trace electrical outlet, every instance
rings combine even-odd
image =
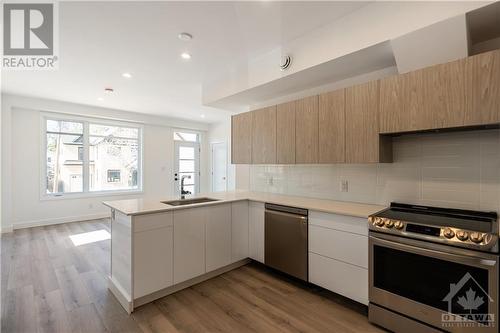
[[[341,192],[348,192],[349,187],[348,185],[348,181],[346,180],[341,180]]]

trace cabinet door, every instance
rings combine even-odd
[[[465,107],[465,60],[460,60],[434,66],[404,74],[390,77],[380,81],[380,133],[397,133],[433,129],[450,128],[463,126]]]
[[[185,281],[205,273],[205,224],[207,212],[205,208],[192,208],[174,211],[174,284]]]
[[[319,141],[318,132],[319,121],[318,102],[318,96],[312,96],[296,101],[296,163],[301,164],[314,163],[318,163],[318,145]]]
[[[227,265],[231,264],[231,204],[223,204],[206,207],[207,216],[206,227],[206,247],[205,251],[206,255],[206,272],[212,271]]]
[[[252,147],[252,164],[276,164],[276,106],[270,107],[254,111],[253,112]]]
[[[345,162],[345,89],[339,90],[319,95],[319,163],[340,163]]]
[[[296,121],[296,102],[289,102],[277,106],[277,164],[295,164],[295,151],[296,147],[295,143],[296,135],[295,131]]]
[[[346,163],[366,163],[389,162],[392,156],[390,138],[381,140],[379,137],[378,113],[379,99],[379,81],[375,81],[352,87],[346,89]]]
[[[171,286],[173,282],[173,227],[163,227],[134,233],[134,298],[136,299],[167,287]]]
[[[425,95],[423,99],[425,108],[423,121],[422,129],[433,129],[450,128],[463,126],[464,121],[465,103],[465,60],[459,60],[427,68],[422,71],[424,78],[424,91]]]
[[[249,205],[248,201],[241,201],[232,203],[232,214],[231,221],[232,225],[231,229],[232,237],[231,241],[232,243],[231,247],[232,263],[249,257]]]
[[[246,112],[248,113],[244,113],[232,116],[231,143],[231,148],[232,164],[250,164],[252,159],[252,122],[253,117],[251,112]]]
[[[496,50],[467,58],[466,63],[466,98],[467,102],[465,118],[465,126],[475,125],[500,123],[500,50]]]
[[[265,226],[264,222],[265,216],[265,207],[263,203],[254,202],[250,202],[249,207],[249,241],[250,257],[255,260],[264,263],[265,253],[265,243],[264,234]]]
[[[413,129],[415,125],[412,119],[411,114],[407,108],[405,98],[410,96],[405,94],[407,86],[406,82],[409,78],[409,74],[404,74],[402,75],[396,75],[380,80],[380,108],[379,112],[380,120],[380,133],[395,133],[409,131]]]

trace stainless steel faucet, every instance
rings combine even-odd
[[[191,192],[187,191],[184,190],[184,181],[187,177],[187,179],[191,179],[191,175],[184,175],[182,176],[181,177],[181,199],[185,199],[185,195],[187,194],[191,194]]]

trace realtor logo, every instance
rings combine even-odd
[[[448,313],[442,315],[442,325],[445,327],[457,326],[466,327],[471,327],[471,325],[476,325],[476,327],[490,327],[495,325],[495,316],[488,311],[493,300],[484,289],[481,285],[470,273],[466,273],[457,284],[450,284],[450,290],[443,300],[448,303]]]
[[[56,45],[56,7],[56,3],[3,3],[3,56],[2,63],[3,69],[53,69],[57,60],[57,56],[55,51]]]

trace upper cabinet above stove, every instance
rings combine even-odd
[[[388,78],[381,80],[380,105],[380,134],[399,133],[451,128],[497,124],[500,120],[500,51],[493,51],[463,59]]]
[[[500,124],[500,49],[459,60],[426,68],[412,72],[335,91],[267,108],[233,116],[232,129],[232,140],[233,164],[368,163],[392,162],[392,142],[391,135],[404,133],[446,129],[463,129]]]

